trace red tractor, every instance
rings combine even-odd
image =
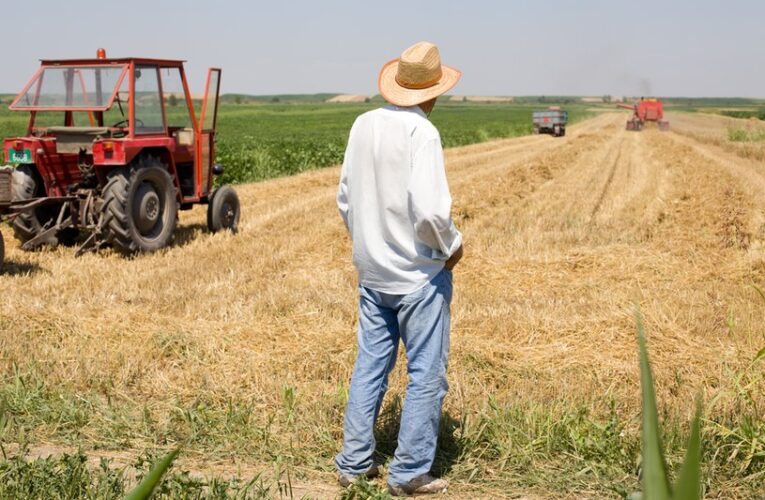
[[[23,242],[22,249],[28,250],[44,244],[74,243],[83,232],[85,237],[77,253],[107,245],[127,253],[153,251],[168,245],[175,229],[179,210],[187,210],[198,204],[208,204],[208,226],[211,231],[237,230],[240,211],[238,196],[229,185],[213,189],[213,176],[223,173],[223,168],[215,163],[215,134],[221,69],[210,69],[197,119],[182,61],[141,58],[107,59],[104,49],[99,49],[97,59],[43,60],[39,69],[10,106],[12,111],[28,112],[31,117],[24,137],[4,139],[3,148],[6,161],[13,166],[0,169],[0,208],[11,221],[16,237]]]
[[[638,131],[642,130],[646,122],[656,122],[659,130],[664,131],[669,130],[669,122],[663,120],[663,104],[661,100],[642,98],[631,106],[623,104],[616,104],[621,108],[633,110],[633,115],[631,119],[626,122],[626,130]]]

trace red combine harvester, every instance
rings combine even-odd
[[[108,245],[127,253],[153,251],[170,244],[180,210],[190,209],[197,204],[208,204],[208,226],[211,231],[226,229],[236,232],[240,210],[238,197],[230,185],[213,189],[213,176],[223,172],[223,167],[214,164],[216,123],[221,69],[208,69],[206,88],[197,116],[188,86],[182,61],[145,58],[108,59],[102,48],[94,59],[43,60],[40,68],[10,106],[11,111],[28,112],[30,117],[25,136],[5,139],[3,146],[5,159],[10,166],[0,168],[0,212],[11,221],[15,235],[22,243],[22,249],[29,250],[44,244],[73,243],[84,235],[78,253]]]
[[[633,105],[617,104],[617,107],[633,110],[633,115],[631,119],[626,122],[626,130],[638,131],[642,130],[646,122],[655,122],[659,130],[664,131],[669,130],[669,122],[663,120],[663,105],[662,100],[642,98]]]

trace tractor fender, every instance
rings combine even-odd
[[[167,167],[168,172],[173,180],[173,184],[176,189],[176,196],[179,203],[182,201],[181,189],[173,155],[166,147],[160,146],[154,146],[141,149],[131,149],[129,157],[126,157],[125,165],[129,165],[143,156],[152,156],[160,159],[163,165]],[[97,174],[100,182],[103,186],[106,182],[108,174],[113,170],[120,167],[115,165],[113,168],[97,168]]]
[[[170,151],[164,147],[148,147],[141,150],[136,156],[137,159],[140,156],[153,156],[159,158],[164,165],[166,166],[169,173],[173,180],[173,184],[176,189],[176,196],[179,203],[182,201],[181,189],[179,180],[176,169],[174,158]]]
[[[167,166],[167,170],[173,179],[173,186],[175,186],[175,194],[179,204],[182,200],[181,187],[180,179],[178,179],[178,174],[175,167],[175,159],[172,154],[167,148],[159,147],[153,147],[151,148],[146,148],[141,151],[142,155],[154,156],[158,158]]]

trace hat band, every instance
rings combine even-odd
[[[405,83],[401,81],[398,74],[396,74],[395,79],[396,83],[402,87],[409,89],[416,90],[425,89],[433,86],[439,83],[443,75],[444,74],[440,72],[438,76],[433,79],[423,82],[409,83]]]

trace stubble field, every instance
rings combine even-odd
[[[765,297],[756,290],[765,284],[765,144],[752,140],[743,148],[729,136],[729,124],[750,126],[748,121],[692,114],[670,116],[673,132],[624,132],[625,113],[607,113],[571,126],[566,137],[524,136],[446,150],[446,160],[456,222],[465,237],[466,256],[455,272],[450,382],[436,470],[451,479],[450,497],[461,498],[529,497],[591,498],[614,497],[638,489],[640,409],[634,314],[639,306],[645,319],[671,463],[680,458],[696,394],[704,400],[704,464],[707,495],[712,498],[759,498],[765,490],[765,365],[751,362],[765,343]],[[108,251],[75,259],[70,248],[22,253],[7,227],[1,229],[8,245],[0,312],[0,395],[9,421],[1,432],[7,455],[48,456],[82,449],[88,456],[109,458],[114,467],[128,467],[148,450],[163,450],[182,442],[185,448],[175,470],[185,470],[209,493],[222,479],[258,477],[257,495],[333,498],[341,494],[333,483],[332,459],[340,444],[343,409],[355,352],[356,286],[349,241],[333,203],[338,167],[238,187],[244,210],[239,235],[207,234],[203,207],[182,214],[175,244],[164,252],[127,259]],[[392,453],[405,376],[403,357],[394,375],[379,427],[378,451],[383,460]],[[231,491],[241,491],[244,483],[228,482]],[[176,485],[192,479],[175,476]]]

